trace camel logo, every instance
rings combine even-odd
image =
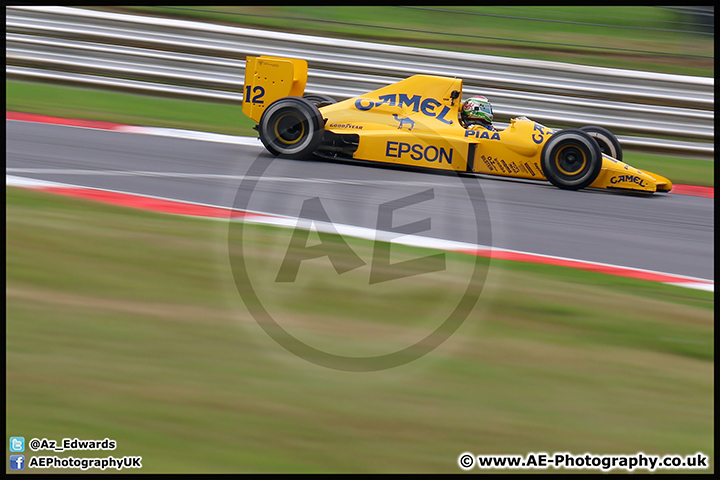
[[[416,123],[413,120],[408,117],[399,117],[398,114],[393,114],[393,116],[399,123],[398,129],[402,129],[403,125],[407,124],[409,126],[408,130],[411,131]]]

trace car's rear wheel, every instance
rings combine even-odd
[[[602,157],[600,148],[597,142],[584,131],[572,129],[568,129],[557,132],[546,141],[541,153],[541,167],[546,178],[554,185],[561,189],[576,190],[589,186],[599,175],[602,165]]]
[[[617,160],[622,161],[623,154],[621,145],[614,134],[605,128],[598,126],[584,126],[579,129],[594,138],[600,147],[602,153],[614,158]]]
[[[322,140],[324,129],[324,122],[322,116],[314,103],[309,100],[298,97],[286,97],[278,100],[269,105],[262,115],[259,124],[259,135],[263,144],[272,155],[288,158],[299,158],[309,156],[318,146]]]
[[[327,95],[321,94],[304,94],[302,98],[309,100],[313,103],[319,108],[336,103],[335,99]]]

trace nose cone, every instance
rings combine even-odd
[[[663,192],[669,192],[672,188],[672,183],[666,178],[654,173],[640,170],[606,155],[603,155],[603,164],[601,172],[595,181],[590,186],[590,187],[624,190],[628,190],[651,193],[658,191]]]

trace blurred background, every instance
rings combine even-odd
[[[304,57],[311,65],[306,92],[328,94],[339,100],[384,86],[416,73],[459,76],[464,80],[464,95],[483,94],[491,100],[499,123],[521,114],[557,129],[597,123],[619,136],[624,149],[709,159],[714,154],[714,19],[712,7],[624,7],[619,10],[607,7],[484,7],[450,8],[414,7],[137,7],[70,11],[62,8],[7,10],[7,79],[86,87],[158,97],[188,99],[228,106],[241,102],[245,58],[248,54]],[[54,109],[62,114],[62,99],[44,97],[40,107],[32,103],[40,93],[13,95],[18,84],[10,83],[9,109]],[[211,120],[197,119],[195,129],[208,122],[214,131],[254,135],[246,119],[218,121],[216,112]],[[182,117],[169,115],[161,120],[149,117],[150,125],[182,126]],[[154,15],[141,21],[131,16],[109,15],[114,13]],[[433,47],[423,52],[390,46]],[[168,19],[181,19],[213,23],[174,23]],[[332,39],[352,39],[370,43],[342,43]],[[250,27],[254,30],[227,29],[223,26]],[[17,104],[26,96],[31,104]],[[113,109],[115,119],[123,112]]]
[[[445,346],[404,368],[361,374],[324,369],[295,358],[264,335],[239,298],[227,264],[227,226],[221,222],[155,214],[10,188],[6,191],[7,437],[114,439],[119,443],[114,455],[142,455],[144,473],[234,472],[457,472],[458,454],[526,454],[530,452],[708,454],[714,470],[714,297],[708,292],[549,266],[493,260],[481,304]],[[6,110],[83,119],[256,137],[241,109],[245,56],[272,55],[307,58],[310,68],[307,91],[344,99],[418,73],[456,76],[464,79],[464,96],[477,93],[490,97],[500,125],[521,114],[557,129],[595,123],[618,134],[630,165],[657,171],[680,183],[714,187],[714,7],[338,7],[6,7]],[[319,312],[326,291],[319,289],[300,308],[284,312],[320,344],[353,344],[353,331],[417,334],[391,314],[361,322],[338,308]],[[260,263],[282,257],[278,230],[254,226],[252,251]],[[8,130],[7,141],[69,146],[86,155],[96,147],[38,135],[17,138]],[[438,297],[455,294],[457,286],[451,280],[438,285]],[[22,146],[6,150],[11,161],[28,160]],[[129,145],[106,147],[130,158],[137,149]],[[616,209],[625,209],[628,198],[614,196]],[[42,167],[60,167],[49,152]],[[148,154],[171,162],[173,152]],[[347,330],[337,327],[339,319],[352,323]],[[696,213],[688,206],[686,220]]]
[[[412,6],[376,7],[259,7],[140,7],[107,9],[113,11],[208,21],[222,24],[256,27],[277,31],[334,37],[473,53],[568,62],[572,63],[693,75],[712,76],[714,68],[714,6],[664,7],[624,7],[619,9],[601,6],[509,7],[432,7]]]

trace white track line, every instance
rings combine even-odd
[[[328,231],[363,239],[386,241],[411,246],[423,247],[449,251],[480,254],[486,256],[494,252],[510,254],[523,258],[527,261],[555,261],[558,265],[568,261],[578,268],[587,267],[599,267],[609,270],[605,273],[628,274],[647,274],[672,278],[672,281],[660,281],[660,283],[714,292],[714,281],[700,278],[596,262],[505,249],[435,238],[412,235],[403,235],[399,236],[395,233],[378,231],[371,228],[340,224],[326,224],[322,222],[311,222],[292,217],[283,216],[261,212],[246,212],[252,215],[243,217],[242,220],[247,222],[267,224],[284,227],[314,228],[320,231]],[[48,188],[57,187],[109,191],[120,195],[141,196],[180,203],[199,205],[221,209],[232,212],[232,208],[189,202],[185,202],[167,198],[129,193],[25,178],[6,174],[6,186],[17,186],[27,188]]]

